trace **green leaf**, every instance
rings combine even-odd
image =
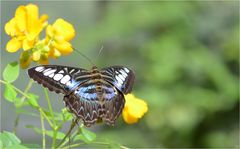
[[[4,96],[6,100],[8,100],[10,102],[14,102],[15,99],[17,95],[17,93],[13,87],[10,83],[7,83],[5,86]]]
[[[88,130],[83,127],[80,128],[81,134],[77,135],[74,139],[74,141],[79,140],[81,140],[85,142],[85,143],[89,143],[95,140],[96,138],[96,134]]]
[[[72,113],[68,112],[66,108],[62,109],[61,113],[55,113],[56,115],[55,116],[55,120],[64,121],[65,122],[66,121],[70,121],[74,118],[73,117]]]
[[[30,93],[28,94],[27,94],[29,98],[28,97],[28,102],[31,106],[35,107],[39,107],[39,105],[37,101],[37,100],[39,97],[37,95]]]
[[[76,140],[81,140],[85,142],[85,143],[89,143],[89,141],[81,134],[79,134],[75,136],[73,140],[73,142],[78,141]]]
[[[41,134],[42,134],[42,130],[41,129],[36,127],[32,125],[27,125],[24,127],[33,129],[36,133]]]
[[[21,99],[16,97],[14,101],[15,108],[16,107],[20,107],[25,104],[24,103],[24,102],[21,101]]]
[[[16,113],[28,115],[36,117],[39,117],[39,115],[33,112],[30,112],[24,109],[19,107],[20,108],[16,108]]]
[[[3,72],[3,79],[6,81],[11,83],[12,82],[13,82],[18,78],[19,74],[19,66],[18,62],[14,61],[16,62],[9,63],[5,68]]]
[[[34,130],[36,133],[41,134],[44,132],[39,128],[36,127],[32,125],[26,125],[26,128],[30,128]],[[65,137],[65,134],[62,132],[58,131],[56,137],[56,139],[61,140]],[[54,132],[50,130],[45,130],[46,135],[51,136],[49,137],[53,137]]]
[[[14,145],[7,146],[6,149],[29,149],[29,148],[23,145],[18,144],[14,144]]]
[[[26,147],[33,149],[38,149],[42,147],[38,144],[21,144],[24,145]]]
[[[56,139],[61,140],[65,137],[65,134],[63,132],[59,132],[58,130],[57,134]],[[48,136],[53,137],[54,132],[52,131],[47,130],[46,132],[46,136],[47,134]]]
[[[17,137],[16,135],[10,132],[4,131],[2,132],[4,133],[0,133],[1,146],[5,147],[4,148],[8,147],[12,145],[20,144],[21,142]]]
[[[112,149],[121,149],[121,147],[119,143],[114,142],[110,142],[109,144],[109,148]]]

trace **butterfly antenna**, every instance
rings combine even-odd
[[[88,60],[91,64],[95,66],[95,63],[92,62],[90,58],[85,55],[81,52],[74,48],[73,48],[75,52],[76,52]]]
[[[97,57],[98,59],[103,49],[103,45],[102,44],[100,51],[99,49],[98,57]]]
[[[103,49],[104,48],[103,45],[102,45],[98,53],[98,55],[96,59],[97,62]]]

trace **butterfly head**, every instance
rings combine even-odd
[[[97,70],[97,66],[94,65],[92,68],[92,70]]]

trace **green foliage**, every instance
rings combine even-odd
[[[14,134],[10,132],[4,131],[2,132],[0,132],[0,148],[11,149],[15,148],[22,149],[27,149],[29,148],[24,145],[22,145],[20,139]]]
[[[95,140],[96,138],[96,134],[90,131],[83,127],[80,127],[80,130],[81,134],[77,135],[74,137],[74,141],[81,140],[85,142],[85,143],[89,143]]]
[[[30,128],[34,130],[35,132],[39,134],[43,134],[43,131],[45,131],[46,135],[47,135],[53,138],[54,137],[54,133],[56,132],[48,130],[43,130],[32,125],[26,125],[26,128]],[[56,137],[56,139],[61,140],[65,137],[65,134],[62,132],[58,131]]]
[[[4,96],[6,100],[8,100],[10,102],[14,102],[17,96],[17,93],[10,83],[7,83],[5,86]]]
[[[39,107],[38,102],[37,101],[39,97],[37,95],[30,93],[28,94],[27,94],[29,98],[28,97],[28,102],[31,106],[35,107]]]
[[[3,79],[8,82],[10,83],[15,81],[18,77],[19,73],[19,66],[18,62],[14,61],[16,62],[9,63],[6,67],[3,72]]]

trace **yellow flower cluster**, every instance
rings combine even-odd
[[[53,58],[57,58],[62,55],[67,55],[73,51],[72,47],[69,41],[73,39],[75,35],[75,31],[73,26],[69,23],[62,19],[57,19],[53,25],[48,25],[47,20],[48,16],[44,14],[39,19],[39,11],[37,6],[33,4],[29,4],[25,6],[19,6],[16,10],[15,15],[10,21],[6,23],[5,27],[5,31],[11,38],[5,47],[8,52],[15,52],[22,48],[23,50],[20,57],[20,63],[22,68],[27,68],[33,60],[34,61],[43,64],[47,64],[49,57]],[[40,34],[46,27],[46,37],[43,39],[39,39]]]

